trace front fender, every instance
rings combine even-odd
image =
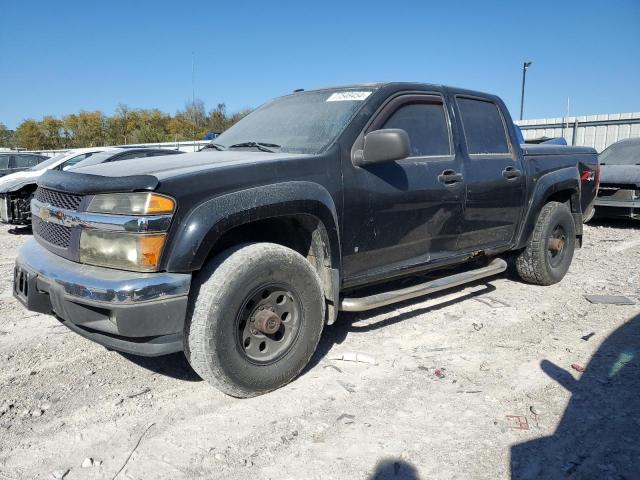
[[[571,196],[571,207],[573,213],[580,213],[580,204],[579,200],[580,188],[580,180],[579,169],[575,166],[555,170],[540,176],[535,185],[528,204],[516,243],[516,248],[524,248],[533,232],[539,214],[541,210],[550,197],[559,192],[570,192]],[[581,224],[576,226],[581,228]]]
[[[202,267],[216,241],[226,232],[232,228],[253,221],[281,216],[305,214],[314,216],[322,223],[327,234],[332,264],[336,269],[340,262],[340,248],[336,207],[332,197],[324,187],[316,183],[303,181],[292,181],[251,188],[211,198],[193,208],[175,232],[168,248],[166,271],[195,271]]]

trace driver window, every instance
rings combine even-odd
[[[434,156],[446,156],[451,154],[448,125],[443,103],[426,103],[422,102],[402,105],[390,116],[380,128],[387,129],[395,128],[405,130],[409,137],[411,145],[411,157]]]

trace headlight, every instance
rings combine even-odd
[[[166,234],[137,234],[91,230],[83,230],[80,237],[80,261],[83,263],[119,269],[144,272],[149,271],[156,271],[159,265],[160,259],[165,242]]]
[[[169,214],[174,212],[175,208],[175,201],[169,197],[155,193],[143,192],[138,192],[134,193],[125,193],[103,194],[95,195],[86,210],[95,213],[102,213],[122,215],[146,215]]]

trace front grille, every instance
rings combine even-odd
[[[35,194],[35,199],[41,202],[49,204],[55,207],[70,210],[77,210],[84,196],[75,194],[56,191],[40,187],[38,187]]]
[[[32,218],[32,226],[34,233],[47,242],[56,246],[63,248],[68,248],[70,243],[71,231],[69,227],[64,226],[53,223],[43,221],[38,217],[34,215]]]

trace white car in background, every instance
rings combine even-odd
[[[30,200],[36,188],[37,179],[48,170],[65,170],[99,152],[113,150],[113,147],[93,147],[76,149],[62,153],[42,162],[30,169],[10,174],[0,178],[0,218],[4,223],[21,224],[29,224],[29,217]]]

